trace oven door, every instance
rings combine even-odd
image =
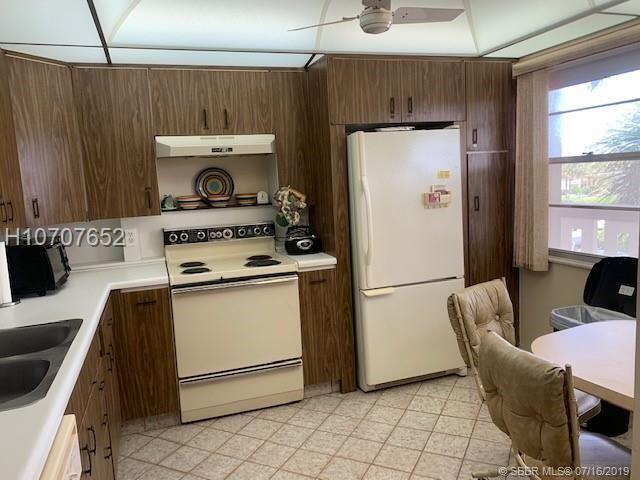
[[[177,287],[172,290],[172,300],[178,374],[181,379],[208,374],[267,364],[301,357],[301,341],[300,318],[297,274],[290,276],[245,280],[235,282],[192,287]]]

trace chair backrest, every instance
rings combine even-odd
[[[463,359],[468,367],[477,369],[478,361],[478,352],[484,336],[489,332],[494,332],[511,343],[515,345],[515,335],[513,306],[503,279],[497,279],[465,288],[462,292],[451,294],[447,303],[450,322],[456,335],[459,349]]]
[[[564,369],[518,348],[494,334],[489,334],[484,338],[479,354],[479,371],[486,395],[488,408],[494,424],[511,438],[515,452],[525,453],[526,457],[548,467],[576,467],[580,465],[578,440],[578,424],[572,378],[570,367]],[[525,462],[531,466],[531,462]]]

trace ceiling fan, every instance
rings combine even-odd
[[[443,8],[400,7],[391,12],[391,0],[363,0],[364,9],[359,15],[351,17],[344,17],[340,20],[292,29],[288,31],[298,31],[328,25],[350,22],[350,21],[359,20],[361,29],[366,33],[373,34],[378,34],[383,33],[389,30],[392,24],[407,24],[424,23],[447,22],[451,21],[458,17],[464,10],[463,9]]]

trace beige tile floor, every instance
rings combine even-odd
[[[510,459],[509,439],[491,423],[486,406],[481,405],[472,377],[450,376],[369,393],[358,391],[347,394],[331,393],[312,397],[297,403],[185,425],[169,426],[172,420],[164,418],[133,422],[124,426],[117,480],[202,480],[243,479],[306,480],[313,478],[328,480],[415,480],[427,478],[441,480],[471,479],[470,471],[480,466],[507,465]]]

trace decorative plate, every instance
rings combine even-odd
[[[234,183],[232,178],[228,172],[220,168],[212,167],[213,168],[208,168],[200,172],[195,179],[195,191],[206,201],[210,196],[221,195],[225,195],[232,196],[234,189]]]

